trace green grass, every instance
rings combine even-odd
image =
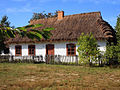
[[[108,67],[95,67],[91,68],[91,67],[78,66],[74,66],[56,65],[36,64],[25,64],[21,63],[21,64],[2,63],[1,65],[0,63],[0,90],[2,89],[13,90],[41,90],[39,89],[46,90],[98,90],[111,90],[115,89],[116,90],[120,90],[120,70],[119,68],[115,69],[111,69]]]

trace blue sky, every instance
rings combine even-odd
[[[113,27],[115,26],[117,17],[120,13],[120,0],[0,0],[0,19],[3,15],[7,15],[12,26],[13,24],[16,27],[20,26],[24,26],[28,24],[28,22],[32,16],[34,12],[39,12],[46,11],[46,13],[49,12],[55,12],[57,10],[61,10],[65,11],[65,15],[68,15],[82,13],[91,12],[100,11],[102,15],[103,19],[110,23]]]

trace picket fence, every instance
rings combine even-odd
[[[47,64],[78,64],[78,56],[68,56],[54,55],[46,55],[44,58],[42,55],[38,56],[15,56],[5,55],[1,55],[0,58],[0,63],[5,62],[14,62],[18,63],[27,62],[25,63],[34,62],[38,63],[45,62]]]
[[[67,65],[80,65],[79,61],[79,57],[77,55],[75,56],[69,56],[55,55],[47,55],[43,57],[42,55],[36,56],[19,56],[5,55],[0,55],[0,63],[8,62],[13,63],[39,63],[54,64],[60,64],[64,65],[62,64]],[[100,65],[105,64],[106,64],[106,61],[104,61],[104,58],[101,58],[98,62],[94,62]]]

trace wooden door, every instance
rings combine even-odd
[[[46,55],[54,55],[54,44],[47,44],[46,47]]]

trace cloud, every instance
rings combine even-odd
[[[44,3],[47,2],[56,1],[54,0],[34,0],[32,1]]]
[[[11,1],[18,2],[28,2],[28,3],[32,2],[33,4],[33,2],[38,3],[44,3],[56,1],[57,0],[13,0]],[[60,0],[60,1],[61,1],[62,0]]]
[[[103,3],[104,4],[108,3],[109,4],[120,4],[120,0],[60,0],[58,1],[67,2],[74,2],[85,3],[89,2],[97,4]],[[11,1],[21,2],[25,1],[32,2],[39,2],[43,3],[55,1],[57,0],[13,0]]]
[[[22,9],[18,8],[7,8],[6,11],[8,13],[21,12],[31,12],[31,10],[27,8],[20,8]]]
[[[62,2],[69,2],[67,1],[75,2],[84,3],[89,2],[97,4],[103,3],[104,4],[120,4],[120,0],[62,0]]]
[[[120,0],[89,0],[90,2],[99,3],[104,3],[115,4],[120,3]]]
[[[13,0],[11,1],[22,2],[27,0]]]
[[[7,8],[6,11],[8,13],[13,13],[22,12],[20,13],[27,12],[32,12],[33,8],[32,9],[28,3],[27,5],[21,8],[15,8],[17,7],[13,8]]]

